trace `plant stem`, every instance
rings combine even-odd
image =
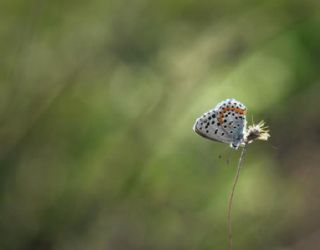
[[[232,220],[231,216],[233,199],[236,186],[239,178],[241,167],[242,162],[247,148],[247,143],[243,148],[238,162],[237,171],[234,180],[232,188],[229,199],[228,206],[227,224],[228,228],[228,249],[231,250],[232,250]]]

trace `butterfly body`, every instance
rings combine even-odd
[[[210,110],[197,119],[194,125],[193,130],[198,134],[208,139],[224,143],[228,143],[232,148],[237,149],[243,142],[244,135],[246,127],[246,117],[245,115],[247,110],[245,106],[240,102],[234,99],[228,99],[217,104],[216,107]]]

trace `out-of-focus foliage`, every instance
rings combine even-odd
[[[204,140],[191,130],[195,118],[225,98],[232,97],[244,102],[249,109],[248,120],[265,120],[271,127],[271,140],[267,143],[254,143],[248,150],[234,205],[234,249],[298,250],[320,249],[320,167],[320,113],[319,109],[320,87],[320,3],[314,0],[242,1],[173,0],[155,1],[140,0],[124,1],[41,1],[3,0],[0,4],[0,49],[1,53],[0,82],[0,221],[0,249],[45,249],[60,250],[81,249],[100,250],[226,249],[226,206],[239,152],[232,151],[229,165],[225,164],[229,146]]]

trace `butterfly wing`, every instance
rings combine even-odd
[[[236,117],[226,117],[223,122],[222,125],[222,130],[232,138],[232,140],[230,144],[232,148],[233,147],[236,148],[242,143],[245,130],[246,121],[245,118],[242,118],[238,116],[234,116]]]
[[[242,103],[234,99],[228,99],[217,104],[215,108],[207,112],[201,117],[197,119],[195,123],[193,128],[195,132],[204,137],[208,139],[216,141],[225,143],[229,143],[231,147],[236,148],[242,143],[245,130],[246,126],[246,117],[245,119],[246,107]]]
[[[222,128],[232,139],[231,147],[237,148],[241,144],[243,140],[244,133],[246,128],[246,116],[245,118],[246,111],[246,107],[240,102],[234,99],[228,99],[216,105],[216,109],[218,113],[218,120],[221,124]]]
[[[230,137],[226,131],[224,131],[219,122],[218,119],[219,116],[217,111],[213,109],[203,114],[203,116],[198,118],[195,123],[193,129],[196,133],[205,138],[216,141],[226,143],[231,143],[233,139],[234,138]]]

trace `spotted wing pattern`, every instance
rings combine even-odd
[[[243,104],[238,101],[234,99],[228,99],[221,102],[213,109],[207,112],[201,117],[197,119],[195,123],[193,128],[195,132],[204,137],[208,139],[216,141],[230,144],[231,147],[236,148],[242,143],[243,139],[244,132],[246,127],[246,108]]]
[[[194,125],[194,131],[205,138],[220,142],[229,143],[233,142],[232,141],[232,137],[229,136],[223,129],[218,119],[219,119],[219,113],[215,110],[213,109],[203,114],[203,116],[197,119]]]

